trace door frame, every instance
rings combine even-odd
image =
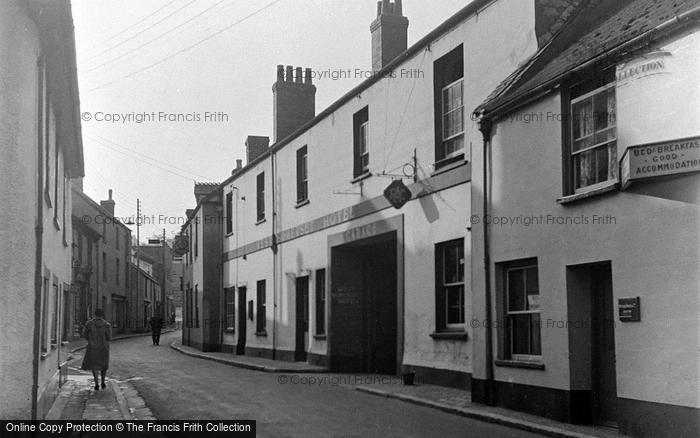
[[[401,371],[404,348],[404,336],[405,330],[404,309],[405,296],[404,281],[404,215],[400,214],[389,218],[377,220],[376,216],[351,222],[349,227],[345,231],[328,236],[327,255],[328,264],[327,269],[327,280],[326,319],[328,328],[326,353],[329,363],[331,363],[333,342],[333,317],[332,313],[333,281],[332,259],[333,249],[338,246],[388,233],[395,232],[396,250],[396,310],[397,314],[396,341],[396,363],[395,370],[398,375]]]

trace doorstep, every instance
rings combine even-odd
[[[369,384],[356,386],[356,390],[367,393],[396,399],[441,410],[450,413],[479,420],[539,434],[550,437],[563,438],[621,438],[626,436],[620,434],[614,429],[585,425],[578,425],[563,423],[549,419],[508,409],[477,404],[471,402],[471,395],[469,391],[432,385],[391,385]]]
[[[231,353],[217,352],[204,352],[188,346],[182,345],[181,341],[176,341],[171,344],[172,348],[186,355],[203,359],[214,361],[228,365],[253,370],[274,373],[324,373],[328,371],[326,368],[311,365],[305,362],[291,362],[239,355]]]

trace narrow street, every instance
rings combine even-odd
[[[247,370],[187,356],[172,349],[168,346],[181,335],[179,331],[162,336],[160,346],[154,347],[147,336],[114,342],[111,346],[111,363],[108,377],[120,380],[128,380],[139,392],[157,419],[252,419],[257,421],[258,437],[370,437],[431,437],[532,437],[536,435],[466,418],[395,400],[362,393],[349,386],[279,384],[279,374]],[[81,357],[72,362],[79,365]]]

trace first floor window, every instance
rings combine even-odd
[[[438,330],[463,330],[465,319],[465,297],[464,291],[465,287],[464,274],[464,238],[442,243],[436,245],[436,318]]]
[[[307,146],[304,146],[297,151],[297,182],[297,203],[300,203],[308,199],[308,157]]]
[[[225,290],[226,304],[226,327],[228,331],[233,331],[235,327],[235,288],[232,287]]]
[[[325,269],[316,270],[316,334],[321,335],[325,334],[326,316],[325,318],[326,304],[326,288],[325,281],[326,273]]]
[[[617,180],[618,175],[616,121],[616,102],[615,85],[612,83],[571,99],[571,145],[570,158],[573,188],[574,192],[611,181]]]
[[[436,166],[446,165],[464,155],[465,143],[464,60],[464,45],[460,45],[434,62],[434,88],[435,140],[435,152]]]
[[[263,333],[266,328],[266,284],[265,280],[257,281],[257,293],[256,300],[257,304],[256,321],[256,333]]]
[[[449,158],[455,155],[464,148],[464,113],[463,90],[463,79],[460,79],[455,82],[444,87],[442,91],[442,126],[443,130],[442,141],[442,154],[443,158]]]
[[[537,264],[527,266],[513,267],[506,269],[506,309],[508,344],[511,359],[525,359],[535,356],[541,356],[540,317],[540,300]]]

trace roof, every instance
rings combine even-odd
[[[77,69],[75,37],[70,0],[28,0],[26,4],[30,15],[35,22],[39,32],[48,72],[49,86],[51,90],[57,118],[57,135],[62,148],[66,151],[66,171],[71,178],[84,177],[84,165]]]
[[[571,22],[563,29],[545,46],[538,51],[529,62],[508,76],[474,112],[490,117],[507,111],[517,104],[535,95],[548,86],[554,86],[570,73],[600,60],[604,57],[610,62],[623,55],[624,50],[643,37],[656,38],[661,36],[662,32],[681,28],[692,19],[697,19],[700,0],[588,0],[578,10]]]

